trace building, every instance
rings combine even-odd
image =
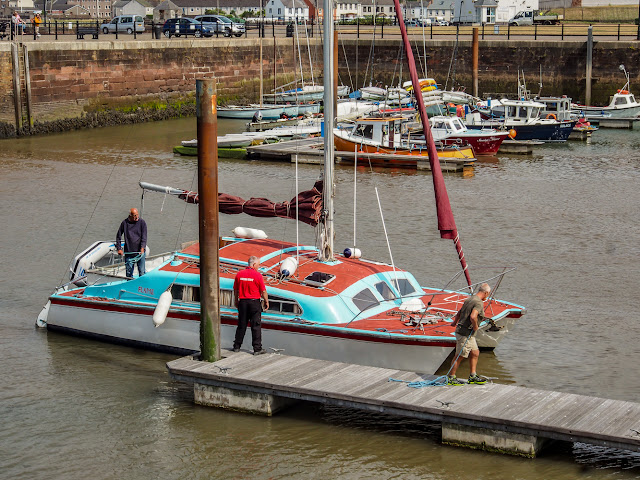
[[[403,12],[405,20],[414,20],[418,21],[422,24],[432,24],[438,21],[453,22],[453,9],[454,3],[450,0],[437,0],[429,1],[425,0],[423,1],[413,1],[407,2]]]
[[[268,0],[265,7],[265,17],[287,22],[294,21],[311,21],[309,10],[309,5],[302,0]]]
[[[145,17],[148,16],[153,16],[154,6],[145,0],[119,0],[114,2],[112,7],[113,11],[113,16],[128,15],[137,15]]]

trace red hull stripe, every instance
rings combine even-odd
[[[390,343],[407,345],[433,346],[455,348],[455,338],[436,340],[423,340],[418,337],[406,340],[395,337],[385,337],[369,334],[359,334],[354,329],[353,333],[320,326],[307,327],[295,324],[273,323],[267,320],[262,323],[264,330],[281,331],[285,332],[319,336],[380,343]],[[137,307],[119,306],[79,300],[71,300],[56,298],[50,298],[52,305],[57,305],[94,310],[107,311],[129,314],[145,315],[152,317],[154,309],[146,307]],[[183,320],[200,321],[200,315],[195,313],[187,313],[169,312],[168,317]],[[222,316],[221,323],[225,325],[237,325],[237,321],[234,317]]]

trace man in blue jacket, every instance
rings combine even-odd
[[[137,208],[132,208],[129,215],[121,224],[117,232],[116,241],[116,245],[119,249],[117,254],[125,256],[126,273],[127,277],[133,277],[135,265],[137,264],[139,276],[145,275],[145,252],[147,241],[147,229],[146,222],[140,218]],[[124,238],[124,252],[120,247],[122,235]]]

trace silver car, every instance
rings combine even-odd
[[[144,20],[142,16],[138,15],[121,15],[113,18],[109,23],[105,23],[101,25],[101,29],[104,34],[115,33],[117,28],[118,33],[125,33],[132,34],[134,30],[138,33],[145,32]]]
[[[221,33],[227,37],[233,36],[240,37],[245,33],[245,25],[242,23],[236,23],[227,17],[220,15],[200,15],[194,17],[194,20],[201,22],[204,25],[208,27],[215,33]]]

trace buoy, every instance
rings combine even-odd
[[[556,120],[557,118],[555,114],[551,113],[550,113],[546,115],[546,119],[551,119]]]
[[[630,92],[627,90],[620,89],[616,91],[619,93],[622,94],[627,94]]]
[[[288,257],[280,264],[280,272],[281,276],[286,277],[292,276],[297,270],[298,263],[295,257]]]
[[[239,238],[256,239],[264,239],[269,238],[263,230],[256,229],[243,227],[235,227],[232,231],[235,237]]]
[[[357,259],[361,257],[361,250],[357,248],[353,247],[349,247],[351,248],[346,248],[343,252],[344,257]]]
[[[515,138],[517,133],[515,129],[510,129],[508,134],[509,138],[513,139]]]
[[[172,300],[172,296],[171,291],[167,290],[160,295],[158,302],[154,311],[152,319],[155,327],[157,328],[165,322]]]

